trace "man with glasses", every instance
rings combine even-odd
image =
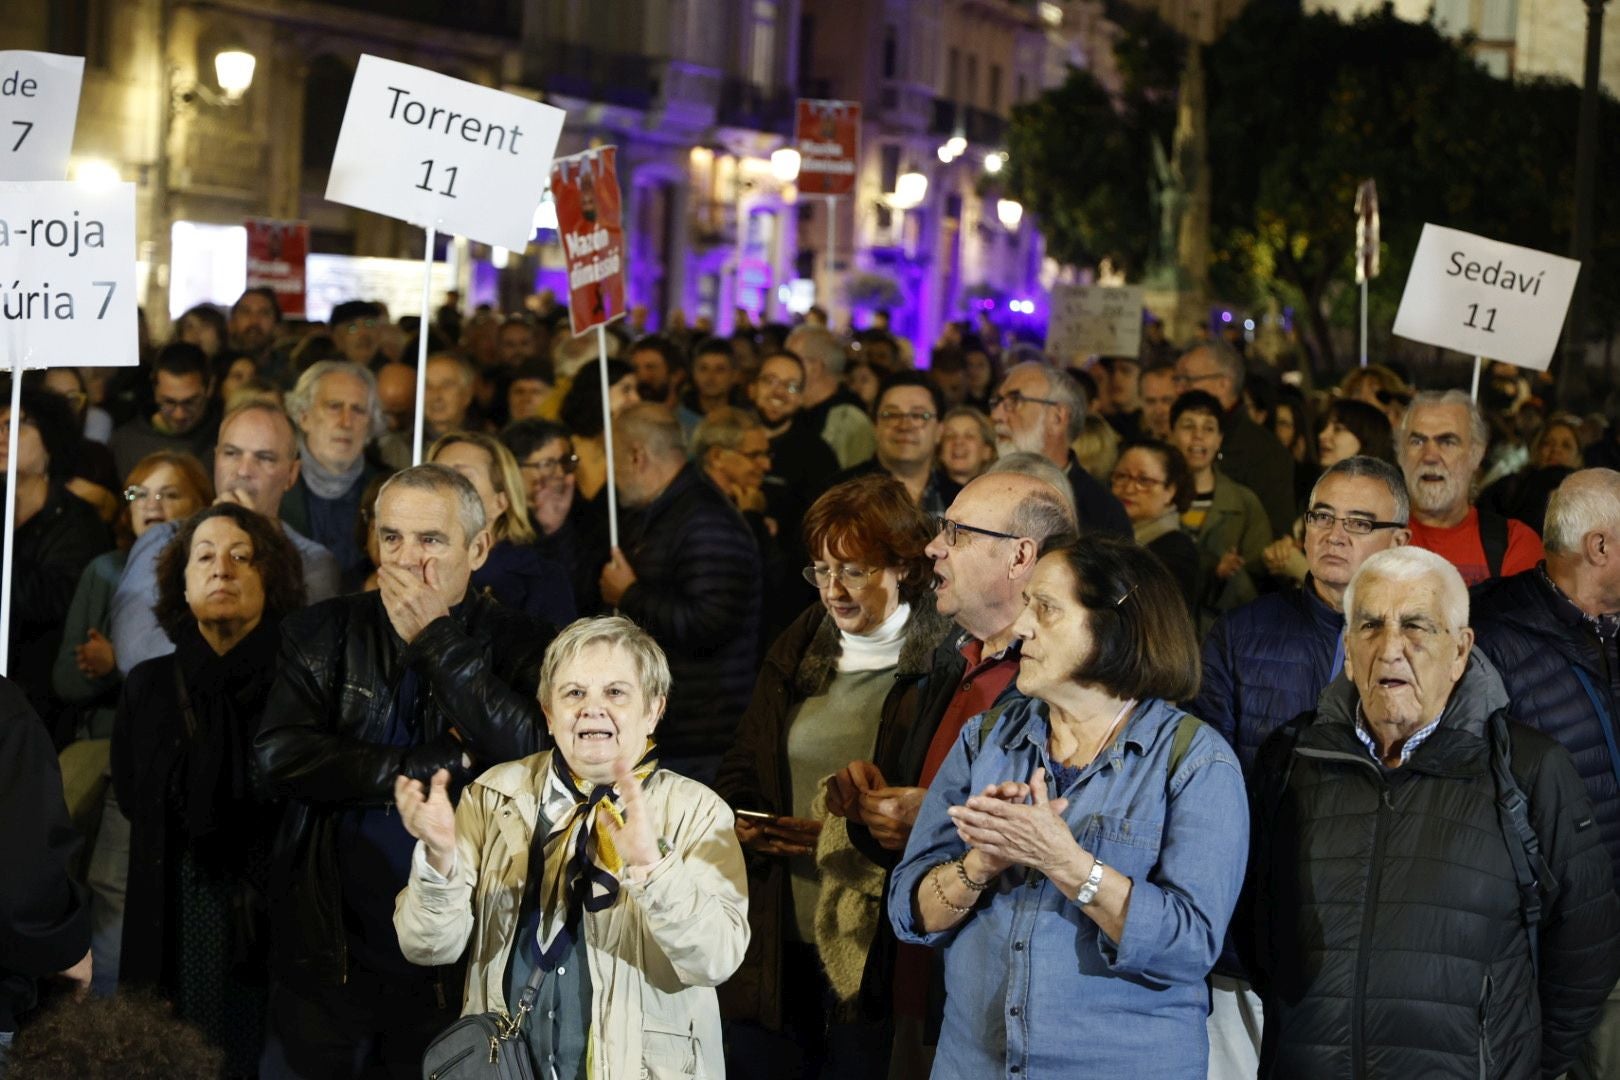
[[[332,310],[329,323],[334,344],[340,354],[349,361],[368,367],[379,367],[385,358],[379,355],[384,319],[383,311],[380,305],[369,301],[351,300],[336,305]]]
[[[220,425],[219,444],[214,456],[216,502],[234,502],[260,514],[282,529],[301,557],[308,602],[315,603],[340,593],[340,568],[331,552],[280,521],[280,502],[299,477],[300,462],[293,420],[277,404],[254,400],[228,413]],[[178,530],[181,522],[169,522],[151,526],[131,548],[125,569],[109,605],[108,626],[118,665],[125,675],[142,661],[174,652],[174,645],[157,622],[153,609],[157,599],[157,561],[162,550]]]
[[[1315,707],[1322,692],[1344,669],[1343,594],[1362,562],[1375,553],[1409,542],[1407,488],[1396,468],[1381,459],[1358,455],[1336,463],[1315,483],[1305,515],[1305,552],[1310,572],[1302,586],[1262,597],[1217,618],[1203,644],[1201,691],[1188,710],[1215,728],[1233,745],[1246,772],[1252,769],[1261,744],[1273,730]],[[1209,1023],[1211,1080],[1255,1076],[1259,1066],[1261,1019],[1259,1001],[1229,948],[1211,977],[1212,1007]]]
[[[1265,510],[1273,536],[1288,536],[1296,514],[1293,480],[1293,458],[1269,430],[1253,421],[1241,401],[1245,371],[1243,359],[1231,346],[1218,340],[1204,343],[1184,354],[1176,363],[1175,380],[1177,394],[1199,389],[1216,397],[1227,414],[1219,463],[1220,471],[1230,479],[1255,491]]]
[[[1473,479],[1484,457],[1489,442],[1485,418],[1470,396],[1459,390],[1422,392],[1414,396],[1396,432],[1396,446],[1413,510],[1412,544],[1443,556],[1457,568],[1470,588],[1490,578],[1510,576],[1535,567],[1544,556],[1540,539],[1528,525],[1475,506],[1470,497]]]
[[[1081,466],[1071,447],[1084,428],[1086,403],[1084,393],[1077,382],[1066,373],[1037,362],[1026,362],[1012,367],[990,400],[990,415],[996,431],[998,451],[1002,454],[1021,452],[1040,454],[1067,472],[1081,528],[1129,537],[1132,533],[1131,522],[1119,502]]]
[[[883,376],[874,407],[876,446],[874,457],[836,476],[834,483],[884,471],[901,482],[924,513],[941,514],[961,488],[937,466],[937,454],[943,428],[944,395],[930,375],[914,371],[901,371]]]
[[[569,431],[560,424],[536,418],[511,423],[499,436],[518,462],[530,519],[537,535],[535,546],[542,556],[566,568],[578,610],[585,611],[599,603],[596,581],[609,552],[604,520],[589,512],[586,501],[576,496],[576,475],[579,458],[574,451]]]
[[[117,428],[108,440],[119,476],[127,476],[137,463],[151,453],[163,451],[190,454],[207,463],[218,427],[210,422],[213,386],[212,372],[207,356],[193,344],[174,343],[161,350],[153,363],[151,377],[156,410],[149,416],[138,416]]]

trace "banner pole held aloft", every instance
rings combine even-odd
[[[432,325],[431,294],[433,260],[436,236],[435,226],[427,226],[425,232],[424,262],[420,321],[418,337],[413,454],[412,459],[413,465],[422,464],[424,449],[424,415],[428,334]]]
[[[9,676],[9,641],[13,596],[13,566],[17,495],[17,471],[18,435],[20,427],[20,394],[23,368],[20,351],[14,354],[11,377],[10,411],[8,417],[4,551],[0,563],[0,676]]]
[[[617,503],[615,473],[614,440],[611,403],[609,399],[610,389],[606,366],[607,352],[605,323],[596,327],[599,355],[599,373],[604,429],[604,447],[607,471],[606,488],[609,522],[610,548],[615,549],[619,547],[619,525],[617,517]]]
[[[1474,366],[1472,379],[1471,396],[1473,400],[1477,403],[1479,398],[1479,389],[1483,359],[1481,356],[1476,356]]]

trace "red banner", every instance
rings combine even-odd
[[[795,143],[801,157],[797,187],[801,194],[833,196],[851,195],[854,191],[859,148],[860,106],[859,102],[801,99],[797,103]]]
[[[551,174],[551,185],[569,280],[569,312],[572,331],[575,336],[626,315],[625,259],[620,190],[616,175],[616,147],[606,146],[554,161]]]
[[[309,245],[309,231],[307,222],[250,218],[245,221],[247,236],[246,288],[267,287],[275,291],[283,316],[302,317],[305,313],[306,261]]]

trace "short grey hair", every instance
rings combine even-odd
[[[368,423],[367,440],[375,439],[388,429],[380,405],[376,377],[368,367],[348,361],[338,360],[322,360],[312,365],[302,373],[286,398],[287,411],[301,431],[305,416],[314,403],[320,381],[331,375],[345,375],[359,380],[366,386]]]
[[[250,412],[261,412],[280,419],[286,426],[289,434],[288,449],[291,456],[296,457],[298,453],[299,431],[292,418],[281,404],[271,398],[249,398],[231,408],[224,414],[218,429],[221,434],[237,417]]]
[[[559,672],[565,665],[574,662],[586,648],[596,644],[620,647],[630,654],[643,693],[649,700],[668,697],[672,678],[666,655],[653,638],[634,622],[621,615],[581,618],[571,623],[556,636],[547,648],[540,668],[537,698],[544,708],[555,689]]]
[[[745,410],[728,406],[715,409],[708,413],[693,432],[690,449],[691,458],[701,462],[709,450],[715,448],[734,450],[739,446],[744,435],[751,431],[763,429],[763,424],[754,414]]]
[[[484,505],[472,483],[460,473],[444,465],[428,463],[401,470],[384,482],[378,491],[376,505],[380,508],[382,501],[393,487],[451,495],[455,499],[458,518],[464,533],[464,542],[469,545],[486,524]]]
[[[1580,552],[1585,537],[1592,532],[1620,527],[1620,472],[1605,468],[1587,468],[1568,475],[1549,498],[1544,521],[1543,546],[1548,553],[1573,554]]]
[[[784,346],[805,361],[815,360],[831,376],[837,377],[843,374],[848,357],[844,346],[831,331],[823,327],[801,325],[790,333]]]
[[[1468,626],[1469,612],[1469,596],[1465,582],[1455,566],[1437,553],[1409,545],[1384,550],[1367,558],[1356,571],[1344,593],[1343,608],[1346,627],[1350,627],[1355,609],[1355,594],[1364,579],[1373,578],[1403,582],[1411,582],[1433,575],[1440,579],[1442,615],[1453,632]]]
[[[477,373],[473,365],[462,355],[453,351],[443,350],[429,354],[426,361],[430,365],[437,361],[454,363],[465,388],[470,389],[475,385]]]
[[[1467,410],[1471,443],[1476,455],[1482,458],[1489,443],[1489,433],[1486,420],[1480,407],[1468,393],[1458,389],[1451,389],[1443,391],[1421,391],[1412,397],[1396,429],[1396,454],[1403,452],[1410,434],[1412,418],[1417,410],[1428,407],[1459,406]]]
[[[1023,475],[1042,482],[1043,486],[1030,492],[1015,506],[1009,520],[1008,531],[1041,542],[1055,536],[1078,533],[1079,525],[1072,487],[1064,471],[1042,455],[1025,452],[1018,452],[1001,457],[987,469],[984,475],[1001,474]]]
[[[663,405],[651,402],[640,402],[626,407],[612,420],[615,439],[627,446],[632,443],[638,444],[652,456],[665,459],[685,459],[687,455],[683,432],[673,412]]]
[[[1182,354],[1182,358],[1193,355],[1201,351],[1207,353],[1220,369],[1220,373],[1230,378],[1233,394],[1241,394],[1247,371],[1243,357],[1230,343],[1221,338],[1214,338],[1197,345]]]
[[[1393,520],[1404,526],[1410,521],[1410,497],[1402,474],[1395,466],[1385,460],[1367,455],[1357,455],[1341,460],[1327,469],[1312,487],[1307,508],[1316,504],[1316,492],[1324,481],[1336,476],[1369,478],[1381,482],[1393,499],[1395,507]]]
[[[1003,378],[1003,383],[1015,373],[1022,370],[1036,370],[1043,376],[1046,386],[1046,395],[1056,406],[1067,408],[1068,418],[1065,441],[1071,442],[1081,434],[1085,426],[1087,404],[1084,390],[1079,382],[1066,372],[1041,362],[1027,361],[1011,367]]]

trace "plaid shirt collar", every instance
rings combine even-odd
[[[1582,625],[1594,632],[1605,645],[1613,644],[1620,629],[1620,614],[1591,615],[1579,607],[1556,583],[1547,572],[1544,560],[1535,568],[1542,581],[1553,593],[1555,610],[1565,621]]]
[[[1441,718],[1437,717],[1434,721],[1416,731],[1406,739],[1401,748],[1398,767],[1404,767],[1412,755],[1440,726]],[[1356,711],[1355,734],[1372,756],[1376,763],[1383,764],[1378,744],[1368,728],[1360,703],[1358,701]]]

